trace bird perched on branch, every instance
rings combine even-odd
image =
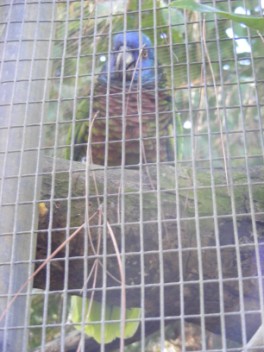
[[[68,145],[75,144],[72,151],[68,147],[67,158],[79,161],[87,158],[87,144],[89,147],[90,154],[89,160],[95,164],[108,165],[136,165],[140,163],[153,163],[174,159],[173,145],[171,97],[165,87],[166,83],[164,75],[155,58],[155,51],[150,39],[144,33],[134,32],[114,34],[112,50],[109,59],[105,64],[94,86],[91,96],[81,101],[76,117],[75,126],[70,129],[68,137]]]
[[[82,100],[76,113],[76,119],[68,134],[68,145],[74,147],[67,150],[67,158],[79,161],[85,159],[93,163],[110,166],[123,165],[131,165],[136,166],[140,163],[153,163],[174,160],[174,141],[172,113],[172,100],[166,88],[166,81],[162,70],[155,58],[155,51],[149,38],[144,34],[137,32],[117,33],[113,38],[113,44],[109,59],[105,64],[94,85],[89,97]],[[102,316],[102,304],[87,298],[86,303],[86,325],[85,332],[99,342],[109,343],[120,336],[120,322],[111,322],[120,319],[121,313],[121,308],[107,304],[104,308],[105,320],[110,322],[104,326],[104,332],[103,337],[100,323]],[[123,338],[132,337],[139,325],[140,308],[126,309],[126,318],[134,321],[126,323]],[[83,302],[81,297],[72,296],[71,305],[71,318],[73,322],[80,325],[83,311]]]

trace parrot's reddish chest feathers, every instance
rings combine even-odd
[[[155,96],[154,90],[148,90],[134,91],[128,90],[124,93],[118,88],[111,88],[110,94],[106,95],[105,88],[99,85],[94,93],[93,106],[93,123],[90,119],[91,132],[90,130],[92,155],[93,163],[100,164],[104,164],[107,157],[106,165],[121,165],[123,161],[125,165],[136,165],[140,162],[145,163],[154,163],[158,161],[166,161],[172,158],[169,154],[170,143],[169,138],[168,126],[171,122],[171,104],[168,98],[168,94],[165,90],[161,91]]]
[[[129,31],[122,33],[118,33],[113,36],[111,52],[98,77],[91,95],[87,100],[83,100],[79,110],[77,109],[74,128],[69,136],[70,143],[74,135],[74,143],[73,156],[74,160],[83,160],[83,158],[96,164],[113,166],[122,165],[134,165],[174,160],[174,147],[172,101],[169,91],[164,89],[166,82],[166,78],[160,65],[156,59],[156,52],[149,37],[136,31]],[[71,157],[70,152],[67,157]]]

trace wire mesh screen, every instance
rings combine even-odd
[[[1,199],[0,294],[0,351],[26,351],[260,351],[264,350],[264,306],[263,283],[264,257],[264,172],[263,103],[264,89],[263,0],[184,1],[3,1],[0,5],[1,66],[0,127]]]

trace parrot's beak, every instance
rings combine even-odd
[[[130,80],[133,74],[133,70],[135,66],[135,60],[132,52],[127,50],[127,48],[123,46],[121,46],[119,51],[116,56],[116,58],[115,67],[119,77],[122,77],[123,75],[123,70],[125,70],[126,78]]]

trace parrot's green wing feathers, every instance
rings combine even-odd
[[[104,326],[100,323],[102,319],[102,307],[101,303],[95,301],[91,302],[88,298],[84,301],[85,309],[84,319],[82,319],[83,305],[83,298],[78,296],[71,296],[71,303],[70,316],[73,323],[74,323],[77,330],[82,331],[84,323],[84,330],[87,335],[94,338],[99,343],[103,342],[108,343],[112,342],[116,338],[120,338],[122,329],[120,319],[121,315],[121,311],[120,307],[110,305],[106,305],[105,308]],[[125,322],[125,334],[124,338],[129,338],[134,335],[139,325],[140,309],[137,308],[126,309],[126,319],[131,321]]]

